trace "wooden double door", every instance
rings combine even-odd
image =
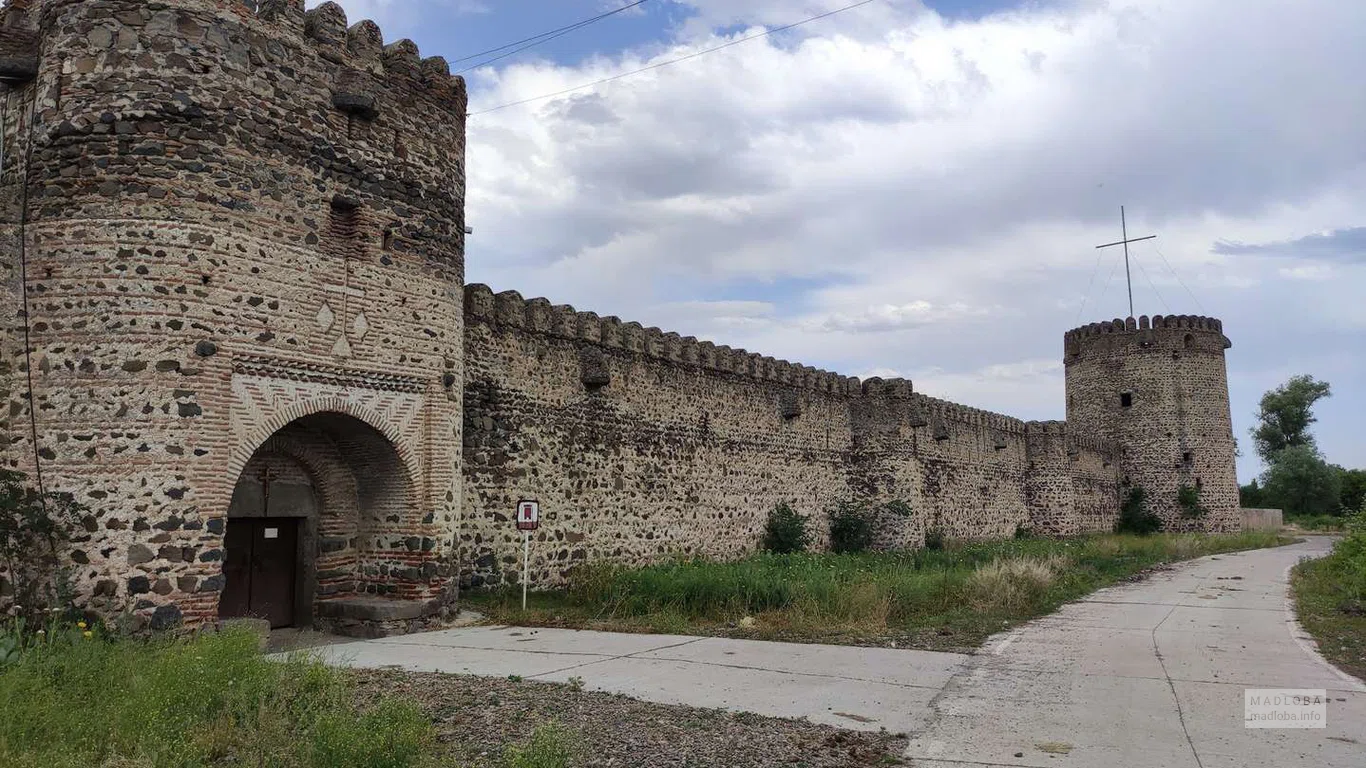
[[[300,518],[240,518],[229,518],[225,534],[224,589],[220,599],[220,618],[254,617],[268,620],[272,628],[292,626],[295,619]]]

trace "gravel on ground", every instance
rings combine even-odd
[[[767,718],[748,713],[647,703],[619,695],[580,690],[573,685],[384,669],[354,671],[358,694],[366,702],[384,694],[417,703],[433,719],[445,761],[457,766],[500,766],[506,747],[527,742],[539,726],[556,722],[573,734],[574,766],[611,766],[651,768],[696,767],[753,768],[773,766],[800,766],[820,768],[897,765],[908,742],[903,734],[853,732],[800,720]]]

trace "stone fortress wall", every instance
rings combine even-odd
[[[881,545],[919,547],[929,529],[962,539],[1011,537],[1019,527],[1055,535],[1110,529],[1117,513],[1119,493],[1113,447],[1100,440],[1071,436],[1062,422],[1026,422],[913,393],[910,381],[851,378],[595,314],[474,284],[465,287],[464,508],[459,532],[462,581],[473,586],[500,582],[520,569],[521,535],[511,524],[510,515],[520,497],[540,500],[544,517],[534,550],[531,577],[536,584],[560,583],[574,565],[593,559],[640,565],[681,554],[732,559],[758,546],[768,511],[781,501],[814,518],[818,537],[824,536],[822,511],[841,501],[905,502],[911,515],[879,514]]]
[[[465,86],[441,58],[424,58],[409,40],[387,44],[373,22],[350,23],[334,2],[305,12],[303,0],[9,0],[0,14],[0,437],[4,465],[74,497],[91,511],[70,555],[80,603],[107,615],[129,612],[153,626],[210,622],[228,605],[241,548],[228,545],[229,532],[264,523],[298,525],[291,622],[382,633],[412,630],[442,613],[461,584],[493,584],[509,578],[521,550],[509,518],[519,497],[538,497],[546,514],[532,576],[537,585],[556,585],[576,563],[594,560],[639,564],[681,554],[733,558],[755,549],[768,511],[783,500],[813,517],[837,501],[905,502],[909,515],[882,514],[881,546],[917,546],[932,529],[954,538],[1009,537],[1021,527],[1050,535],[1105,530],[1113,524],[1125,481],[1154,485],[1163,504],[1185,478],[1201,485],[1212,528],[1237,515],[1221,331],[1214,320],[1184,318],[1090,326],[1067,335],[1069,422],[1027,422],[924,396],[904,380],[853,379],[464,282]],[[1138,399],[1123,411],[1114,403],[1122,389]],[[1172,528],[1195,525],[1162,507]]]

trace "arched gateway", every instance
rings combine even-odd
[[[237,478],[228,512],[224,549],[224,587],[218,610],[220,618],[252,617],[268,620],[272,627],[327,625],[339,622],[369,623],[417,618],[431,607],[423,601],[437,569],[431,558],[437,543],[430,537],[412,475],[392,442],[380,431],[354,416],[338,412],[322,412],[298,418],[276,431],[257,448]]]
[[[411,479],[393,445],[378,431],[353,416],[329,412],[299,418],[276,432],[257,449],[237,479],[230,505],[225,540],[224,589],[219,608],[220,617],[254,616],[270,620],[273,627],[311,624],[315,601],[329,597],[398,592],[399,584],[373,577],[404,569],[393,562],[392,539],[419,525]]]

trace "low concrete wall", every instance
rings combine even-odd
[[[1283,514],[1281,509],[1253,509],[1243,508],[1241,510],[1243,529],[1248,531],[1257,530],[1279,530],[1283,525]]]

